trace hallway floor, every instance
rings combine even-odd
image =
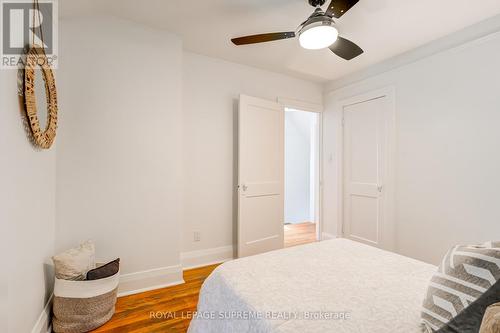
[[[284,237],[285,247],[290,247],[310,243],[317,241],[316,236],[316,224],[309,222],[297,224],[288,224],[284,225]]]

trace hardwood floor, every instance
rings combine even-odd
[[[205,279],[218,265],[213,265],[195,269],[184,271],[184,276],[185,284],[175,286],[119,298],[116,307],[116,312],[110,321],[92,332],[124,333],[122,332],[133,333],[186,332],[190,322],[189,316],[196,309],[200,287]]]
[[[307,223],[293,224],[288,224],[284,226],[285,242],[285,247],[290,247],[310,243],[316,241],[316,226],[314,223],[306,222]]]
[[[184,271],[184,284],[119,298],[116,307],[116,312],[110,321],[92,332],[98,333],[106,332],[111,333],[143,333],[186,332],[190,322],[189,315],[196,311],[199,293],[202,283],[218,265],[213,265]],[[285,247],[295,246],[316,241],[315,224],[311,223],[303,223],[292,225],[285,225]]]

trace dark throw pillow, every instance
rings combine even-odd
[[[87,280],[96,280],[106,278],[115,275],[119,270],[119,266],[120,258],[118,258],[104,265],[91,270],[87,272],[86,279]]]
[[[498,242],[491,242],[481,245],[457,246],[449,251],[443,260],[438,270],[431,279],[422,310],[422,320],[427,332],[450,333],[478,333],[486,310],[490,305],[500,302],[500,250]]]

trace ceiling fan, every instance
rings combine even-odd
[[[325,13],[321,8],[327,0],[308,0],[309,4],[316,8],[306,21],[301,24],[295,32],[282,32],[253,35],[230,39],[236,45],[242,45],[260,43],[292,38],[298,35],[300,44],[304,49],[321,49],[329,47],[332,52],[338,56],[346,60],[350,60],[362,54],[363,50],[356,44],[340,36],[334,22],[333,18],[337,19],[341,17],[356,4],[360,0],[332,0]]]

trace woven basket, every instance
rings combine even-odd
[[[53,307],[53,313],[52,326],[55,333],[81,333],[90,331],[101,326],[111,319],[115,311],[119,278],[119,273],[103,279],[87,281],[74,281],[55,279]]]

